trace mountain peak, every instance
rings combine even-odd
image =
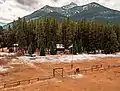
[[[72,2],[68,5],[73,5],[77,6],[77,4],[73,2]]]
[[[99,4],[95,2],[91,2],[90,4],[95,4],[99,5]]]
[[[67,9],[68,9],[78,6],[76,3],[72,2],[71,3],[62,7],[62,8]]]
[[[46,5],[42,8],[48,8],[52,6]]]
[[[46,13],[53,12],[53,7],[52,7],[48,5],[45,6],[39,10],[41,11],[45,11]]]
[[[96,7],[100,7],[100,4],[99,4],[95,2],[92,2],[88,4],[89,6]]]

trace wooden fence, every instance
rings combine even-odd
[[[82,69],[78,72],[81,73],[86,73],[92,71],[90,72],[99,71],[105,71],[113,68],[117,68],[120,67],[120,64],[108,65],[104,66],[103,64],[99,64],[95,65],[90,66],[92,67]],[[78,73],[76,71],[73,73]],[[77,67],[77,69],[78,69],[78,68]]]
[[[36,82],[44,80],[51,79],[54,77],[56,77],[56,74],[58,74],[62,77],[64,77],[63,74],[63,70],[64,72],[63,68],[57,68],[53,69],[53,75],[45,77],[41,77],[33,78],[26,80],[14,81],[16,82],[4,83],[1,87],[0,85],[0,89],[9,88],[18,86],[23,85],[31,84]],[[85,68],[80,70],[79,73],[86,73],[90,71],[92,72],[95,71],[104,71],[108,70],[112,68],[116,68],[120,67],[120,64],[111,65],[107,65],[105,66],[101,64],[97,64],[99,65],[93,65],[89,68]],[[58,70],[61,70],[59,74]],[[76,73],[76,71],[73,72]]]
[[[53,78],[53,76],[50,76],[46,77],[41,77],[33,78],[26,80],[22,80],[8,83],[4,83],[1,87],[0,85],[0,89],[9,88],[18,86],[23,85],[31,84],[39,81],[47,80]]]
[[[63,68],[56,68],[54,69],[53,70],[53,77],[56,77],[56,74],[63,78]],[[59,69],[60,72],[58,72]]]

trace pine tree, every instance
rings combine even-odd
[[[31,43],[28,48],[28,53],[31,57],[34,52],[33,45],[32,43]]]
[[[35,32],[36,36],[35,37],[36,43],[36,47],[39,48],[40,48],[40,46],[42,42],[42,41],[44,38],[44,32],[42,28],[42,20],[40,20],[42,19],[38,20],[36,25]]]
[[[50,18],[46,18],[46,16],[43,21],[43,28],[45,40],[45,47],[49,49],[50,43],[51,39],[50,41],[51,37],[50,39],[51,35],[50,28]]]
[[[78,52],[78,46],[75,40],[73,44],[73,49],[72,50],[74,55],[75,53],[75,56]]]
[[[70,30],[71,30],[70,27],[72,24],[70,25],[71,20],[68,18],[66,19],[64,19],[61,24],[61,31],[62,43],[63,43],[65,48],[69,48],[67,47],[70,46],[72,40],[71,39],[71,34],[72,34]]]
[[[115,32],[111,26],[109,26],[111,25],[107,26],[105,31],[103,32],[105,33],[104,40],[104,50],[106,54],[110,54],[114,53],[118,51],[119,43],[117,39],[117,36]]]
[[[79,42],[78,40],[78,52],[80,55],[83,51],[82,42],[81,38]]]
[[[56,55],[57,51],[56,48],[56,44],[53,42],[51,42],[50,51],[51,56],[52,55]]]
[[[23,28],[23,21],[20,17],[16,22],[16,27],[17,25],[16,30],[16,34],[15,38],[16,36],[16,41],[19,45],[20,48],[23,48],[27,46],[27,42],[26,36],[28,36],[28,34],[25,34],[25,32]],[[28,45],[28,47],[30,43],[31,43],[31,41]]]
[[[57,40],[57,36],[58,24],[57,20],[53,18],[51,18],[50,23],[50,34],[49,39],[50,41],[48,42],[52,41],[56,42]],[[50,47],[50,44],[49,45]]]
[[[45,52],[45,48],[44,44],[43,44],[40,49],[40,56],[45,56],[46,55]]]
[[[88,41],[89,41],[88,44],[88,52],[92,52],[96,53],[96,37],[97,33],[95,24],[96,23],[92,22],[88,24],[90,25],[89,26],[90,28],[88,34],[88,38],[89,36]]]
[[[114,29],[117,36],[118,44],[119,42],[118,49],[120,52],[120,26],[118,25],[113,25],[113,29]]]

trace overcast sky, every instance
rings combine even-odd
[[[70,2],[74,2],[78,4],[78,5],[82,5],[92,2],[96,2],[110,8],[115,9],[120,11],[120,0],[0,0],[0,22],[3,22],[8,23],[14,20],[15,19],[17,19],[17,17],[22,17],[29,14],[38,9],[39,9],[45,5],[55,6],[59,7],[70,3]]]

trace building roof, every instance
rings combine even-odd
[[[73,43],[72,45],[67,48],[72,48],[73,47]]]
[[[56,44],[57,49],[63,49],[64,48],[63,44]]]

